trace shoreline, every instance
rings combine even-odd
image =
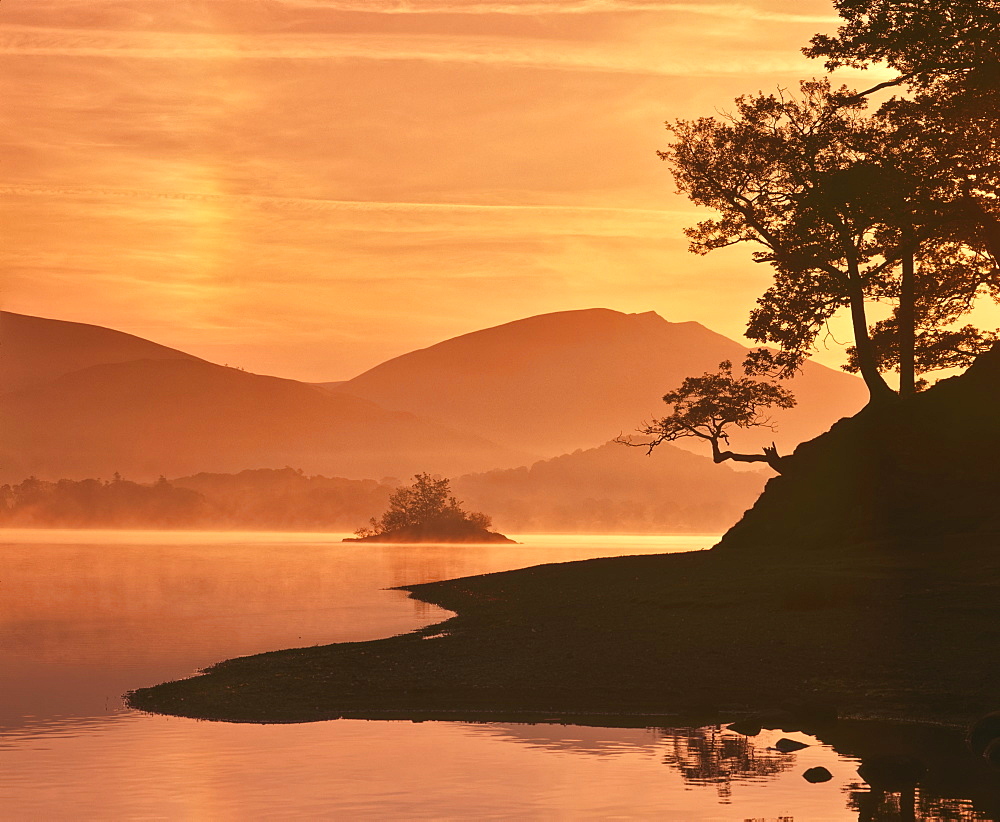
[[[1000,562],[993,538],[979,535],[905,546],[882,544],[829,553],[805,552],[796,558],[709,551],[586,560],[404,587],[412,597],[454,612],[456,616],[412,633],[370,641],[277,651],[220,662],[195,677],[129,692],[128,703],[137,709],[207,719],[250,722],[300,722],[350,716],[357,718],[510,715],[526,717],[717,717],[779,711],[805,725],[835,715],[936,723],[961,728],[1000,706],[1000,663],[995,652],[1000,626]],[[962,562],[951,542],[963,542]]]
[[[455,616],[406,634],[376,640],[278,651],[220,662],[198,676],[131,692],[126,702],[135,709],[210,720],[250,723],[292,723],[341,719],[412,721],[549,723],[609,727],[691,728],[740,722],[733,730],[751,737],[764,728],[803,732],[863,763],[917,762],[926,770],[920,781],[921,795],[965,798],[989,818],[1000,818],[999,770],[967,745],[969,726],[1000,706],[1000,550],[1000,534],[903,544],[866,545],[834,553],[803,552],[796,557],[714,550],[584,560],[403,587],[412,597],[452,611]],[[885,788],[870,783],[873,797]]]

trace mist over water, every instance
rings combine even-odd
[[[9,729],[59,720],[108,717],[122,711],[121,694],[130,689],[187,676],[222,659],[283,648],[372,639],[406,632],[449,617],[449,613],[390,587],[598,556],[701,549],[715,543],[716,537],[521,536],[521,545],[363,545],[341,543],[344,534],[317,533],[42,530],[0,530],[0,574],[4,594],[0,612],[0,675],[4,697],[0,706],[0,727]]]

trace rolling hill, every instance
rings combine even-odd
[[[43,384],[65,374],[92,366],[141,360],[173,360],[204,361],[183,352],[126,333],[95,325],[42,318],[0,310],[0,392],[8,392]]]
[[[660,395],[686,376],[715,368],[721,359],[741,360],[746,348],[695,323],[670,323],[653,313],[630,315],[603,309],[547,314],[468,334],[395,358],[351,380],[325,387],[219,366],[167,347],[105,328],[4,312],[0,319],[0,481],[17,481],[33,474],[43,479],[109,477],[116,471],[139,482],[165,476],[290,466],[314,474],[352,478],[406,477],[419,471],[455,476],[531,464],[541,458],[595,446],[663,411]],[[776,438],[785,451],[863,405],[865,392],[860,380],[811,363],[794,385],[801,406],[779,417]],[[663,448],[645,463],[639,452],[620,449],[601,459],[576,457],[583,473],[610,484],[625,460],[640,474],[667,453]],[[691,480],[699,471],[672,456],[668,473],[675,484]],[[771,432],[750,432],[743,447],[756,450]],[[713,498],[730,497],[718,487]],[[645,478],[659,489],[661,478]],[[571,486],[572,470],[561,480]]]
[[[33,474],[43,479],[109,477],[116,471],[135,481],[206,471],[233,472],[249,468],[294,466],[309,471],[356,478],[406,475],[418,471],[452,474],[522,464],[532,458],[439,423],[422,420],[410,413],[383,409],[373,402],[296,381],[257,375],[209,363],[136,338],[92,326],[22,317],[11,322],[5,316],[0,340],[5,360],[22,359],[8,365],[21,388],[0,393],[0,481],[16,481]],[[41,363],[38,380],[30,380],[25,363]],[[155,356],[126,360],[121,358],[149,352]],[[89,364],[104,354],[113,361]]]

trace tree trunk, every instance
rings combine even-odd
[[[886,382],[879,371],[874,349],[869,335],[865,304],[864,293],[857,275],[853,273],[849,280],[849,289],[850,307],[859,369],[869,391],[870,402],[884,402],[897,395]]]
[[[916,334],[914,252],[911,248],[905,252],[902,259],[902,269],[898,312],[897,310],[899,377],[899,392],[901,396],[908,396],[915,393],[916,376],[915,363],[915,338]]]

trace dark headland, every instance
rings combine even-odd
[[[250,722],[295,722],[340,717],[567,719],[598,716],[625,724],[659,716],[735,716],[758,711],[783,711],[804,727],[840,716],[917,720],[964,727],[1000,706],[1000,396],[1000,349],[982,356],[967,372],[904,401],[870,407],[795,450],[758,501],[712,550],[687,554],[614,558],[551,565],[409,587],[412,596],[456,612],[454,618],[417,632],[381,640],[280,651],[221,662],[197,677],[137,690],[127,698],[138,709],[202,718]]]

